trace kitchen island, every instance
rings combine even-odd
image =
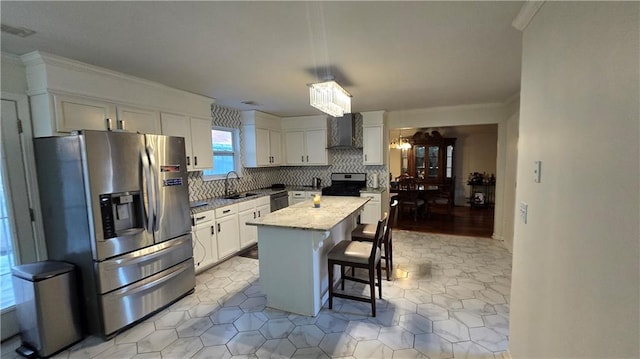
[[[350,240],[351,231],[355,228],[356,220],[362,209],[371,198],[322,196],[320,208],[314,208],[312,199],[279,210],[261,218],[249,221],[246,224],[258,226],[258,240],[260,283],[269,307],[303,315],[316,316],[328,296],[328,285],[327,254],[335,244],[343,240]],[[339,269],[334,269],[338,272],[333,278],[340,279]]]

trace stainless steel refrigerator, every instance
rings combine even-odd
[[[48,255],[49,259],[71,262],[79,267],[79,293],[85,315],[86,333],[110,337],[122,329],[175,301],[192,291],[195,285],[184,138],[180,137],[86,130],[74,135],[62,137],[38,138],[34,140],[38,181]]]

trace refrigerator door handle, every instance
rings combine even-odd
[[[147,216],[147,224],[146,228],[147,232],[152,233],[153,231],[153,212],[152,214],[153,206],[153,191],[151,185],[152,178],[151,177],[149,159],[147,153],[141,150],[140,153],[140,158],[142,163],[144,180],[146,181],[146,194],[147,200],[145,204],[145,212]]]
[[[147,146],[147,151],[149,156],[150,164],[150,169],[153,176],[154,203],[154,222],[153,231],[156,232],[159,230],[159,224],[161,215],[161,211],[162,207],[160,204],[160,189],[159,185],[160,177],[157,166],[156,167],[155,154],[153,149],[151,146]]]

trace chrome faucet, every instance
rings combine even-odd
[[[236,175],[236,179],[239,179],[239,175],[234,171],[229,171],[226,175],[225,180],[225,184],[224,182],[225,188],[225,196],[227,196],[230,194],[228,189],[229,189],[228,183],[229,177],[230,174],[233,173]],[[234,193],[236,192],[235,190]]]

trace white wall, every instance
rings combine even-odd
[[[639,266],[640,210],[640,92],[639,88],[640,2],[545,2],[524,32],[520,124],[518,148],[517,201],[527,202],[529,207],[528,224],[516,220],[510,316],[510,352],[513,358],[623,357],[640,358],[639,340],[640,276]],[[533,183],[532,164],[537,160],[542,161],[542,183]]]
[[[2,90],[8,92],[16,94],[25,94],[26,96],[27,86],[25,68],[18,56],[10,54],[2,53],[0,57],[0,78]]]

